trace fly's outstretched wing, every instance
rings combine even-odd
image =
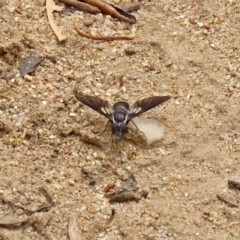
[[[97,97],[86,95],[85,95],[78,93],[79,94],[75,94],[75,96],[77,100],[91,108],[104,116],[110,120],[112,120],[112,108],[108,101],[103,100]]]
[[[128,116],[128,120],[132,120],[134,117],[138,116],[143,113],[161,104],[170,99],[170,96],[153,96],[155,97],[150,97],[137,101],[131,106],[129,115]]]

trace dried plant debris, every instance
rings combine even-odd
[[[23,59],[20,64],[20,71],[23,78],[25,75],[33,73],[36,69],[37,67],[44,59],[42,58],[31,56],[28,57]]]
[[[127,13],[123,10],[110,4],[100,0],[85,0],[83,1],[99,8],[102,12],[110,15],[119,19],[127,22],[134,23],[136,22],[136,18],[132,15]]]
[[[3,216],[5,217],[0,217],[0,226],[8,226],[19,225],[23,223],[26,223],[29,219],[29,217],[24,216],[20,217],[10,216]]]
[[[235,181],[231,180],[229,180],[228,183],[229,188],[237,189],[240,190],[240,182]]]
[[[19,202],[8,195],[2,195],[2,201],[10,206],[14,209],[22,209],[25,213],[30,215],[31,214],[38,212],[46,212],[50,210],[53,206],[53,204],[54,204],[50,195],[45,188],[42,187],[38,189],[38,197],[40,194],[43,195],[47,201],[41,202],[36,201],[38,202],[33,201],[29,203],[29,204],[25,206],[20,203]]]
[[[136,22],[136,18],[132,15],[119,8],[100,0],[83,0],[86,2],[95,6],[102,10],[101,11],[110,15],[126,22],[134,23]],[[125,40],[132,40],[135,38],[132,36],[95,36],[87,34],[81,31],[75,25],[75,29],[78,34],[83,37],[94,40],[113,41],[118,40],[116,41]]]
[[[76,7],[76,8],[85,12],[90,12],[88,13],[96,14],[101,12],[100,9],[94,6],[89,5],[91,4],[81,2],[76,0],[60,0],[60,2],[67,4],[67,5]]]
[[[112,202],[117,202],[119,203],[129,201],[134,201],[138,202],[140,199],[140,198],[136,196],[136,194],[132,191],[122,190],[124,191],[121,191],[113,195],[109,200],[109,202],[114,203]]]
[[[136,10],[141,6],[134,4],[134,6],[132,7],[128,6],[127,11],[124,10],[106,2],[99,0],[84,0],[85,3],[80,2],[75,0],[63,0],[60,2],[62,2],[71,6],[73,6],[84,11],[96,14],[97,13],[102,12],[111,15],[111,16],[119,19],[126,22],[134,23],[136,22],[136,18],[132,15],[127,12],[129,12],[135,10]],[[54,21],[53,14],[54,11],[62,11],[65,9],[61,6],[56,5],[54,1],[52,0],[46,0],[46,4],[48,19],[51,27],[59,42],[63,42],[68,38],[64,35],[63,35],[61,31]],[[123,40],[131,40],[135,38],[133,37],[121,36],[112,37],[102,36],[94,36],[81,32],[76,26],[75,29],[79,35],[93,40],[102,40],[106,41]]]
[[[76,218],[73,216],[71,216],[71,218],[69,222],[68,231],[68,233],[70,240],[82,240],[83,238],[82,239],[82,234],[78,227]]]
[[[239,207],[237,203],[236,199],[232,198],[229,194],[217,194],[217,198],[221,201],[228,205],[229,207],[233,207],[237,208]]]
[[[54,21],[53,12],[56,11],[60,12],[63,11],[63,7],[61,6],[56,5],[54,1],[52,0],[46,0],[46,6],[48,18],[50,25],[59,42],[64,42],[67,38],[61,31],[57,25],[56,25]]]
[[[104,192],[106,192],[106,193],[110,191],[111,189],[115,188],[116,184],[115,186],[115,183],[111,183],[107,184],[108,185],[104,188]]]
[[[108,229],[113,225],[114,219],[116,213],[115,209],[112,209],[111,212],[111,214],[109,218],[105,224],[105,225],[97,224],[94,226],[98,229],[103,230]]]

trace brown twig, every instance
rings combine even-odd
[[[234,188],[240,190],[240,182],[235,181],[231,180],[228,180],[228,185],[230,188]]]
[[[63,35],[61,31],[55,23],[54,21],[53,14],[54,11],[63,11],[63,7],[56,5],[54,1],[52,0],[46,0],[46,6],[48,19],[51,27],[59,42],[63,42],[66,41],[67,37],[64,35]]]
[[[98,229],[104,230],[110,228],[111,227],[113,223],[114,217],[116,213],[115,209],[112,209],[111,215],[110,216],[105,225],[101,226],[100,224],[97,224],[96,227]]]
[[[98,8],[87,3],[80,2],[76,0],[60,0],[60,2],[62,2],[68,5],[73,6],[74,6],[79,9],[85,12],[90,12],[88,13],[96,14],[102,12]]]
[[[132,15],[127,13],[123,10],[105,2],[101,0],[82,0],[85,2],[91,5],[98,7],[101,11],[114,17],[127,22],[134,23],[136,22],[136,18]]]
[[[118,40],[133,40],[134,38],[135,37],[119,36],[94,36],[81,32],[75,25],[75,29],[80,36],[90,39],[95,40],[111,41]]]
[[[115,183],[111,183],[109,184],[105,187],[103,191],[105,192],[109,192],[109,190],[114,188],[115,187]]]
[[[124,84],[123,75],[121,75],[119,81],[119,85],[121,88]]]
[[[225,203],[230,207],[233,207],[238,208],[238,205],[237,204],[233,202],[233,200],[228,198],[228,197],[221,194],[222,195],[218,194],[217,193],[217,198],[221,201]]]

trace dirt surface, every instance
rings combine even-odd
[[[68,38],[64,44],[58,42],[49,25],[44,0],[29,1],[0,0],[0,11],[0,129],[0,239],[68,239],[68,223],[74,220],[82,234],[82,239],[126,239],[131,240],[184,239],[240,239],[240,191],[228,188],[228,180],[240,181],[240,110],[239,106],[240,94],[240,14],[239,1],[207,0],[185,0],[141,1],[141,9],[133,14],[137,19],[137,24],[129,24],[102,14],[93,15],[79,11],[59,13],[54,14],[54,20]],[[147,147],[140,132],[133,130],[122,139],[112,138],[110,127],[101,135],[107,121],[104,117],[76,101],[73,95],[75,91],[100,97],[112,103],[122,100],[132,103],[145,97],[159,95],[170,95],[171,99],[160,107],[155,108],[143,115],[158,120],[165,129],[165,134],[162,140]],[[82,31],[96,35],[112,35],[135,36],[134,41],[116,41],[112,42],[94,41],[80,37],[74,30],[75,24]],[[18,64],[28,56],[40,57],[44,59],[32,75],[21,77]],[[109,196],[126,189],[129,194],[134,194],[133,201],[118,203],[109,201]],[[110,223],[107,229],[103,229],[111,214],[111,209],[115,209],[114,222]],[[82,24],[90,21],[89,28]]]

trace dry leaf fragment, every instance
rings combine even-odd
[[[123,10],[119,8],[105,2],[101,0],[82,0],[85,2],[96,7],[97,7],[103,12],[121,20],[124,21],[132,23],[134,23],[136,22],[136,18],[132,15],[127,13]]]
[[[96,227],[98,229],[105,230],[111,227],[113,224],[114,217],[116,213],[115,209],[112,209],[111,212],[111,214],[105,225],[101,226],[103,225],[97,224]]]
[[[52,0],[46,0],[46,6],[48,19],[51,27],[54,33],[58,39],[59,42],[63,42],[68,38],[64,35],[63,35],[61,31],[55,23],[54,21],[53,14],[54,11],[63,11],[63,7],[56,5],[54,1]]]
[[[230,196],[231,195],[223,194],[218,194],[216,195],[218,199],[228,205],[229,207],[238,208],[238,206],[237,201]]]
[[[82,240],[82,236],[81,232],[78,227],[77,224],[76,218],[73,216],[71,216],[71,218],[69,222],[68,232],[70,240]]]
[[[96,7],[92,6],[89,4],[77,1],[78,0],[59,0],[64,3],[75,7],[83,11],[95,14],[102,12]]]
[[[228,180],[228,184],[229,188],[234,188],[240,190],[240,182],[235,181],[231,180]]]
[[[17,225],[20,224],[27,222],[30,219],[27,217],[23,217],[19,218],[12,216],[6,216],[4,217],[0,217],[0,225],[3,226]]]

